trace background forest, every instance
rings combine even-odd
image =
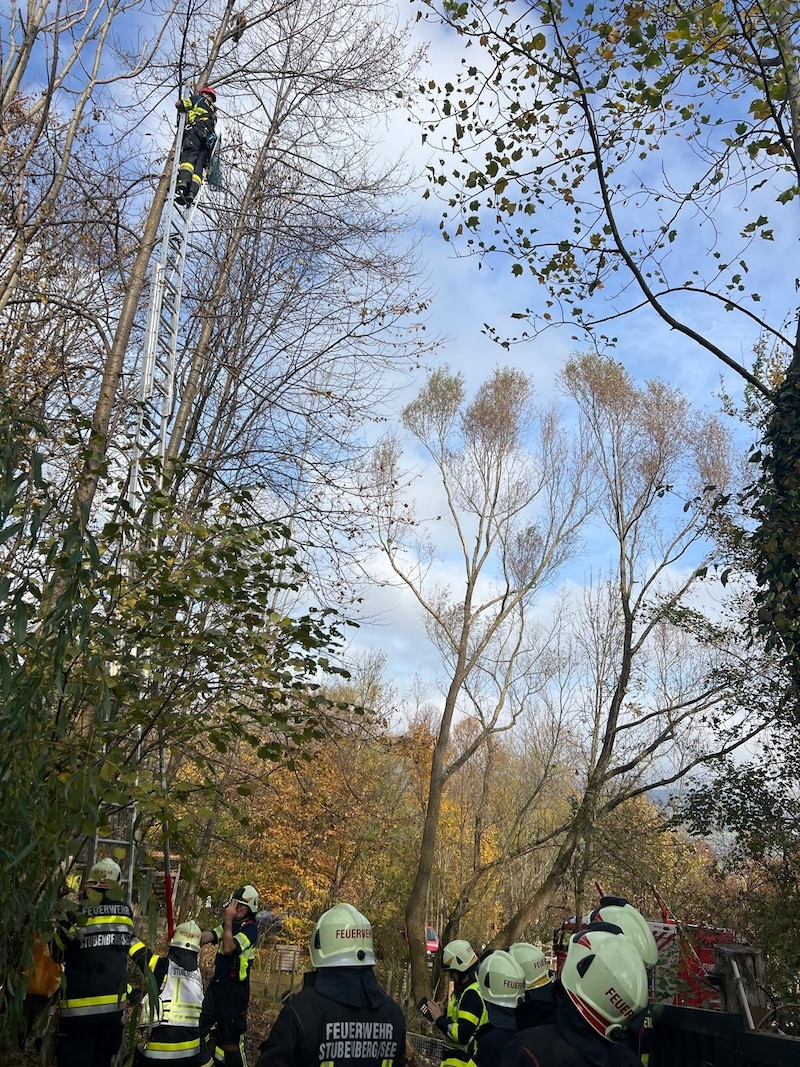
[[[449,43],[431,62],[393,5],[357,0],[249,4],[244,24],[230,1],[90,0],[76,11],[52,0],[0,15],[0,858],[0,973],[8,1026],[23,998],[35,931],[47,935],[88,857],[125,824],[136,830],[138,892],[156,888],[166,846],[182,868],[178,907],[184,918],[248,880],[299,942],[323,908],[346,898],[373,919],[384,960],[395,970],[409,961],[413,996],[429,991],[424,925],[483,944],[548,939],[554,926],[593,903],[598,883],[656,917],[655,887],[679,918],[727,925],[764,948],[776,988],[794,989],[798,967],[796,622],[798,437],[796,284],[760,246],[797,240],[797,77],[791,12],[618,6],[574,12],[534,3],[513,23],[501,4],[420,4],[412,13]],[[168,198],[177,96],[212,80],[221,105],[222,187],[204,192],[189,235],[174,402],[162,428],[147,414],[135,492],[131,476],[142,411],[138,400],[153,264]],[[436,296],[416,246],[433,194],[445,241],[472,265],[501,263],[521,295],[512,338],[489,322],[499,358],[494,368],[425,329]],[[636,314],[678,339],[683,351],[727,367],[745,391],[698,398],[648,367],[608,327]],[[435,154],[422,166],[394,158],[385,128],[399,108],[418,123]],[[543,373],[546,349],[528,345],[562,326],[570,354]],[[400,641],[399,615],[383,609],[388,588],[419,621],[413,644]],[[679,168],[661,181],[662,158]]]

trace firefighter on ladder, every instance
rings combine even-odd
[[[217,114],[216,103],[216,90],[207,84],[200,91],[177,101],[175,107],[186,115],[180,154],[180,160],[175,192],[175,202],[181,206],[188,206],[194,201],[201,187],[204,173],[210,161],[216,136],[215,131]]]

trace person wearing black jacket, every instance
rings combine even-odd
[[[210,161],[216,135],[215,130],[217,114],[216,103],[216,90],[207,84],[199,92],[178,100],[175,105],[178,111],[186,114],[175,193],[176,202],[182,206],[188,206],[194,201],[201,187],[204,173]]]
[[[338,904],[319,917],[310,942],[310,955],[315,971],[305,977],[302,989],[288,1000],[275,1022],[268,1038],[261,1045],[256,1067],[406,1067],[406,1025],[401,1009],[379,986],[372,970],[375,962],[372,928],[368,920],[350,904]]]
[[[250,993],[250,971],[255,955],[258,936],[258,924],[255,918],[259,907],[259,898],[255,887],[248,884],[236,888],[223,906],[223,922],[210,930],[201,931],[200,945],[213,944],[217,946],[213,975],[204,997],[199,1020],[200,1036],[205,1039],[214,1030],[215,1062],[230,1067],[247,1067],[244,1037],[247,1030],[247,1016]]]
[[[498,950],[485,955],[478,966],[477,981],[489,1020],[476,1030],[469,1044],[468,1051],[470,1061],[478,1067],[496,1067],[505,1048],[517,1033],[515,1010],[523,996],[525,987],[525,975],[522,968],[507,951]]]
[[[51,944],[51,955],[65,965],[59,1014],[59,1027],[55,1042],[57,1067],[108,1067],[121,1048],[123,1037],[123,1019],[127,996],[127,972],[129,959],[146,955],[146,946],[135,935],[131,907],[122,900],[120,867],[110,856],[98,861],[91,870],[80,906],[58,930]]]
[[[435,1002],[427,1001],[427,1013],[444,1035],[444,1050],[440,1067],[470,1067],[469,1045],[476,1031],[488,1021],[488,1015],[478,985],[476,974],[479,962],[477,955],[468,941],[459,939],[449,942],[443,949],[442,969],[448,972],[453,983],[453,990],[448,1000],[445,1011]]]
[[[556,986],[551,980],[546,958],[542,950],[527,942],[516,942],[509,947],[508,952],[516,962],[520,964],[525,975],[526,987],[524,997],[515,1010],[517,1029],[521,1030],[555,1021],[557,994]]]
[[[632,1030],[638,1028],[648,997],[646,969],[638,951],[617,926],[597,922],[574,935],[570,943],[560,977],[563,994],[556,1002],[555,1022],[522,1030],[506,1047],[499,1067],[637,1067],[639,1061],[626,1038]]]

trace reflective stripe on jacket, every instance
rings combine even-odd
[[[445,1048],[441,1067],[461,1067],[472,1062],[467,1049],[470,1042],[477,1029],[488,1022],[488,1014],[476,980],[474,980],[461,991],[453,994],[448,1002],[447,1009],[448,1026],[445,1036]]]
[[[178,108],[186,114],[186,129],[192,129],[206,139],[214,132],[216,121],[216,106],[209,98],[200,94],[194,94],[181,100]]]
[[[195,1062],[200,1052],[201,1042],[199,1030],[199,1022],[203,993],[202,979],[199,967],[188,969],[181,966],[172,958],[155,955],[149,960],[149,966],[160,983],[157,1018],[140,1050],[141,1056],[147,1061]]]
[[[179,966],[170,959],[167,974],[159,994],[160,1015],[159,1020],[161,1026],[198,1026],[203,996],[203,985],[199,968],[188,971]]]
[[[58,939],[63,947],[64,968],[63,991],[60,1013],[62,1018],[122,1014],[127,996],[127,966],[129,956],[143,950],[145,946],[135,937],[131,909],[126,903],[109,899],[107,894],[103,892],[98,905],[86,900],[80,909],[85,920],[76,923]]]
[[[213,929],[214,942],[218,945],[215,966],[215,981],[231,981],[249,985],[249,973],[252,962],[255,956],[258,933],[258,926],[254,919],[249,917],[233,925],[233,939],[237,950],[233,956],[224,954],[221,947],[224,926],[220,925]]]

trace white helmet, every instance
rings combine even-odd
[[[651,929],[639,911],[623,897],[602,897],[599,906],[590,914],[590,922],[603,922],[617,925],[638,950],[647,969],[654,967],[658,961],[659,951]]]
[[[341,903],[323,913],[318,920],[310,941],[310,953],[312,965],[316,968],[351,966],[371,966],[375,964],[372,927],[368,919],[350,904]]]
[[[259,904],[259,897],[255,888],[251,885],[244,885],[234,890],[225,905],[226,907],[234,901],[240,902],[249,908],[249,909],[254,916],[258,910]]]
[[[526,988],[532,989],[550,982],[550,976],[547,963],[547,958],[542,950],[529,943],[519,942],[511,945],[508,950],[513,959],[521,966],[525,976]]]
[[[91,869],[89,875],[88,882],[99,884],[106,884],[109,882],[119,882],[121,878],[121,869],[118,863],[112,857],[104,857],[96,862]]]
[[[200,945],[201,931],[199,925],[195,922],[190,920],[182,923],[177,926],[169,943],[171,947],[175,947],[190,950],[199,953]]]
[[[452,971],[465,972],[477,963],[477,956],[469,942],[465,940],[455,940],[448,943],[443,949],[443,969]]]
[[[599,1034],[610,1041],[618,1041],[633,1018],[646,1007],[648,1000],[647,973],[641,956],[631,941],[623,934],[603,924],[586,929],[574,935],[570,942],[560,978],[567,995],[582,1017]]]
[[[525,984],[525,974],[520,964],[516,962],[509,952],[498,950],[491,953],[482,960],[477,971],[479,989],[485,1003],[513,1009],[524,998]]]

